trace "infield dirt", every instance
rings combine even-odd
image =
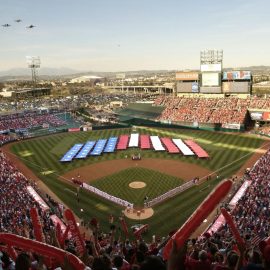
[[[195,177],[202,177],[212,173],[210,170],[194,164],[187,163],[180,161],[160,159],[145,159],[138,161],[134,161],[130,159],[122,159],[118,160],[111,160],[93,164],[78,168],[67,173],[61,176],[68,180],[75,178],[79,175],[81,180],[89,182],[103,177],[108,176],[126,169],[134,167],[138,167],[145,168],[161,172],[172,176],[177,177],[185,181],[188,181]]]

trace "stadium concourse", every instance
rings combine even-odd
[[[0,194],[1,198],[0,211],[0,229],[1,269],[55,269],[59,267],[63,269],[91,269],[96,270],[125,269],[166,269],[170,270],[185,269],[189,270],[202,269],[208,270],[213,269],[270,269],[270,244],[268,240],[270,226],[269,222],[270,212],[270,184],[270,149],[242,177],[240,189],[236,190],[233,199],[228,203],[222,204],[232,217],[237,229],[232,230],[232,221],[227,223],[221,215],[200,237],[188,240],[181,246],[174,244],[167,260],[164,260],[164,252],[169,245],[165,243],[175,232],[168,232],[168,236],[155,236],[155,232],[150,232],[154,235],[151,242],[144,241],[141,229],[130,232],[126,226],[124,217],[120,219],[121,229],[126,237],[122,238],[115,238],[117,222],[111,217],[108,223],[110,230],[98,227],[98,220],[92,218],[90,223],[85,225],[91,228],[94,233],[92,238],[84,237],[79,234],[71,212],[48,196],[41,197],[35,183],[28,180],[4,154],[0,152]],[[184,239],[189,239],[191,234],[183,234]],[[38,243],[27,239],[35,239],[47,244]],[[200,224],[193,223],[194,230]],[[180,238],[179,234],[175,234],[177,242]],[[54,261],[49,259],[54,254]]]

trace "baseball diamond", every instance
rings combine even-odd
[[[64,133],[32,139],[4,146],[4,151],[8,152],[10,157],[20,163],[20,167],[27,176],[41,180],[48,188],[52,190],[63,203],[68,206],[82,219],[87,220],[91,217],[96,217],[101,224],[105,224],[109,214],[119,216],[126,208],[111,202],[103,197],[81,188],[78,193],[78,197],[67,191],[73,191],[76,195],[78,188],[78,184],[71,183],[74,179],[91,185],[111,196],[115,196],[132,203],[135,209],[143,209],[145,196],[149,197],[148,201],[190,181],[199,180],[196,184],[183,191],[165,199],[153,206],[153,215],[146,220],[151,229],[162,235],[177,227],[185,221],[218,182],[227,177],[234,175],[248,167],[247,161],[254,155],[261,155],[260,147],[265,143],[263,139],[247,134],[234,134],[218,132],[190,130],[184,129],[168,129],[137,127],[136,132],[143,135],[153,135],[164,137],[178,138],[185,140],[192,139],[204,148],[210,155],[210,159],[200,159],[192,157],[185,157],[180,154],[170,154],[166,151],[158,152],[151,150],[140,151],[142,159],[134,162],[131,157],[138,149],[130,148],[112,153],[60,164],[59,160],[68,149],[76,143],[83,143],[90,140],[97,140],[101,138],[118,137],[124,134],[132,134],[132,129],[113,129],[74,133]],[[147,184],[143,189],[132,189],[128,186],[131,181],[140,181]],[[138,221],[128,218],[127,222],[130,226]],[[163,219],[170,219],[170,223],[164,223]],[[17,158],[12,154],[16,154]]]

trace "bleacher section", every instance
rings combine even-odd
[[[95,144],[95,141],[88,141],[83,147],[78,154],[77,154],[75,158],[78,159],[86,158],[88,155],[90,151],[91,151]]]
[[[258,108],[269,107],[269,102],[265,99],[248,99],[250,98],[244,99],[232,97],[230,98],[206,98],[198,97],[194,98],[184,97],[160,97],[156,99],[155,104],[157,105],[166,106],[162,113],[157,120],[168,120],[172,122],[176,122],[193,123],[195,121],[201,124],[203,123],[222,124],[239,124],[239,126],[246,123],[246,117],[248,112],[248,108]],[[259,100],[258,103],[254,101]]]
[[[119,138],[119,140],[117,146],[117,150],[126,150],[128,145],[129,137],[128,135],[121,135]]]
[[[138,147],[139,145],[139,135],[138,133],[135,133],[131,134],[129,143],[128,147]]]
[[[103,152],[106,153],[113,153],[115,150],[118,138],[119,137],[110,137],[108,140],[107,144]]]
[[[194,154],[188,146],[180,139],[172,139],[172,140],[182,153],[185,156],[194,156]]]
[[[68,162],[72,161],[72,160],[76,155],[82,147],[84,145],[82,144],[75,144],[62,158],[60,161],[63,162]]]
[[[235,208],[241,199],[245,194],[247,190],[252,183],[252,181],[246,180],[242,185],[237,192],[233,197],[228,204],[228,205],[231,210],[235,209]],[[211,236],[214,232],[215,234],[225,223],[225,219],[223,215],[221,213],[212,225],[210,227],[209,226],[207,231]]]
[[[161,138],[161,141],[165,146],[168,152],[168,153],[172,153],[176,154],[181,152],[180,151],[177,147],[172,141],[170,138]]]
[[[106,144],[107,140],[108,139],[102,139],[98,140],[94,148],[90,154],[92,156],[97,156],[101,155]]]
[[[150,136],[148,135],[140,135],[140,148],[143,149],[151,149],[152,147],[150,141]]]
[[[150,136],[150,139],[152,143],[153,147],[155,151],[165,151],[165,149],[162,144],[158,136]]]
[[[195,142],[192,140],[185,140],[185,142],[193,151],[199,158],[209,158],[209,156],[207,152],[203,149]]]

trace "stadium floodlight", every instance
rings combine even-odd
[[[122,92],[124,92],[124,85],[125,73],[118,73],[120,74],[116,74],[116,79],[121,79],[122,81]]]
[[[204,64],[222,64],[223,60],[223,50],[211,50],[207,49],[200,52],[201,65]]]
[[[37,79],[37,68],[40,68],[41,60],[40,62],[40,57],[38,56],[26,56],[26,62],[28,66],[29,69],[30,67],[32,74],[32,78],[33,86],[36,87]]]

